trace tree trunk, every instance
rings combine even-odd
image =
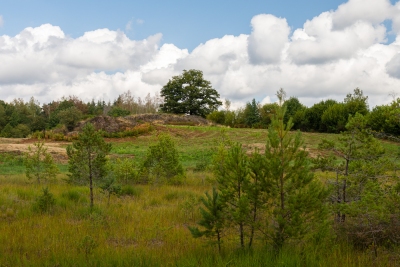
[[[343,189],[342,199],[343,203],[346,203],[346,189],[347,187],[346,178],[343,182],[343,187],[342,191]],[[341,219],[342,222],[346,221],[345,220],[346,215],[343,212]]]
[[[93,177],[91,155],[89,151],[88,155],[89,165],[89,174],[90,190],[90,208],[92,209],[94,205],[93,194]]]
[[[218,251],[221,252],[221,235],[219,230],[217,230],[217,234],[218,246]]]
[[[346,196],[347,182],[348,172],[350,159],[348,158],[346,158],[345,173],[345,178],[343,182],[342,195],[342,202],[345,203],[346,203]],[[346,215],[344,214],[342,214],[341,218],[341,222],[344,222],[345,220]]]
[[[240,239],[241,247],[244,248],[244,228],[243,223],[242,221],[239,225],[240,229]]]
[[[244,248],[244,232],[243,221],[242,221],[239,223],[240,239],[240,243],[242,248]],[[238,191],[238,197],[240,203],[241,197],[241,181],[242,180],[238,179],[237,189]],[[242,220],[243,219],[241,217],[240,220]],[[238,174],[240,171],[239,169]]]
[[[339,183],[339,172],[337,169],[336,174],[336,179],[337,195],[337,203],[340,204],[341,202],[340,188]],[[339,222],[341,221],[341,214],[339,210],[337,213],[336,221]]]
[[[253,212],[254,212],[253,215],[253,225],[251,227],[251,231],[249,241],[249,248],[251,248],[253,240],[255,228],[254,225],[256,221],[257,217],[256,218],[257,212],[257,202],[254,203]]]

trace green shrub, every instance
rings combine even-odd
[[[128,110],[126,110],[122,108],[116,106],[112,107],[110,111],[106,114],[113,117],[117,117],[126,116],[130,115],[131,112]]]
[[[225,115],[226,111],[220,110],[222,111],[213,111],[212,113],[208,114],[206,118],[211,121],[215,123],[222,124],[224,124],[225,120]]]
[[[137,174],[136,167],[134,161],[130,159],[124,158],[126,159],[119,159],[119,158],[112,164],[110,164],[117,181],[121,183],[127,184],[136,180]]]
[[[73,106],[59,112],[58,115],[60,122],[60,123],[64,124],[68,131],[72,131],[76,125],[81,119],[83,115],[82,113],[77,107]]]
[[[121,187],[120,195],[123,196],[132,196],[137,197],[141,195],[142,190],[136,187],[134,187],[130,185],[125,185]]]
[[[174,200],[179,198],[180,196],[178,191],[172,191],[174,192],[170,192],[165,195],[164,198],[165,199],[168,201]]]
[[[161,206],[162,202],[160,199],[152,199],[149,203],[148,205],[151,207],[156,207]]]
[[[90,236],[85,236],[81,241],[78,247],[78,252],[84,253],[86,257],[87,257],[93,253],[93,251],[100,245]]]
[[[25,155],[25,160],[24,164],[26,169],[25,173],[28,179],[34,178],[37,182],[39,184],[44,181],[49,180],[55,180],[59,170],[57,166],[54,162],[53,158],[49,152],[47,152],[47,148],[42,141],[38,141],[33,147],[29,146],[28,151]]]
[[[194,171],[199,172],[205,171],[210,166],[212,157],[213,156],[213,152],[211,151],[204,151],[204,152],[200,154],[200,158],[196,163],[195,168],[194,166]]]
[[[75,190],[71,189],[67,191],[62,193],[61,196],[62,197],[68,200],[76,203],[84,201],[84,199],[81,193]]]
[[[183,185],[186,179],[186,176],[183,174],[180,174],[176,175],[168,179],[167,180],[167,184],[170,185]]]
[[[22,200],[28,201],[34,198],[34,194],[32,190],[29,190],[17,189],[16,193],[17,193],[18,198]]]
[[[100,186],[100,188],[102,191],[102,193],[106,194],[106,195],[108,199],[108,206],[110,203],[111,195],[119,196],[121,192],[121,185],[117,183],[116,179],[113,175],[109,175],[103,182]]]
[[[165,134],[160,134],[158,137],[158,143],[149,147],[147,154],[142,165],[141,171],[142,181],[146,181],[155,184],[163,184],[165,181],[169,184],[182,184],[185,178],[185,176],[183,168],[179,158],[179,154],[176,148],[175,143],[169,135]]]
[[[54,206],[55,206],[55,199],[53,195],[49,190],[47,187],[42,189],[42,194],[37,198],[35,203],[34,204],[34,209],[42,213],[50,212],[52,211]]]

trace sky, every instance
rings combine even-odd
[[[289,0],[277,1],[263,0],[199,1],[169,0],[115,1],[96,0],[76,1],[17,0],[9,1],[0,0],[0,99],[10,102],[17,97],[27,100],[32,96],[42,104],[67,96],[74,95],[86,101],[95,100],[113,100],[128,90],[137,97],[144,97],[149,93],[154,96],[173,76],[180,75],[184,69],[197,69],[203,71],[204,78],[210,81],[223,99],[230,99],[233,107],[239,107],[254,98],[261,103],[276,102],[276,92],[283,87],[288,95],[298,97],[303,104],[310,106],[322,100],[331,99],[341,101],[358,86],[367,95],[370,107],[390,103],[395,95],[400,96],[400,0]]]

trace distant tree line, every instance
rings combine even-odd
[[[132,95],[130,90],[118,96],[113,102],[97,101],[93,100],[89,102],[85,102],[75,96],[64,97],[60,100],[54,101],[41,105],[36,99],[32,98],[26,102],[22,99],[15,99],[8,103],[0,99],[0,137],[15,138],[19,138],[26,137],[33,132],[54,129],[59,129],[62,131],[72,131],[80,120],[102,115],[107,115],[117,117],[133,114],[156,113],[161,102],[161,98],[156,94],[154,97],[149,94],[143,99]]]
[[[117,117],[133,114],[141,114],[163,112],[181,114],[199,115],[219,124],[240,128],[268,128],[278,107],[277,103],[271,103],[262,105],[254,99],[243,107],[232,111],[230,100],[225,100],[224,109],[216,110],[222,103],[217,100],[218,92],[214,89],[203,79],[200,71],[191,70],[185,72],[180,76],[176,76],[165,85],[161,91],[161,96],[157,94],[153,96],[149,94],[144,98],[136,97],[129,91],[120,95],[113,102],[97,101],[93,100],[86,103],[75,96],[63,97],[59,100],[42,105],[32,97],[27,103],[21,99],[15,99],[9,103],[0,100],[0,137],[12,137],[17,138],[26,137],[33,132],[55,129],[65,132],[72,131],[80,120],[102,115]],[[368,103],[368,96],[364,96],[363,91],[357,87],[353,92],[348,94],[342,102],[331,99],[321,101],[310,107],[303,105],[297,97],[285,98],[283,104],[287,110],[285,114],[284,123],[288,122],[289,118],[293,118],[293,129],[310,132],[316,132],[339,133],[344,131],[349,118],[357,113],[364,115],[367,121],[367,126],[375,132],[396,136],[400,136],[400,98],[394,98],[390,104],[377,106],[370,110]],[[196,85],[189,85],[191,78]],[[211,101],[208,96],[212,97]]]
[[[319,132],[338,133],[344,131],[349,118],[357,113],[364,115],[367,120],[367,124],[373,131],[382,132],[393,135],[400,135],[400,98],[394,99],[390,104],[386,105],[377,106],[370,110],[368,104],[368,96],[364,96],[363,91],[357,87],[353,93],[349,93],[342,102],[330,99],[321,101],[308,108],[301,103],[297,97],[290,97],[284,101],[284,105],[287,111],[284,118],[284,123],[288,122],[291,116],[293,120],[293,129],[297,129],[310,132]],[[271,119],[276,113],[278,106],[276,103],[271,103],[262,105],[254,99],[243,107],[236,110],[230,110],[230,101],[226,100],[224,109],[210,113],[207,118],[213,122],[232,127],[255,128],[267,128],[271,123]]]

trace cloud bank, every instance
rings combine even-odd
[[[289,96],[296,96],[304,103],[308,105],[330,98],[341,100],[357,86],[369,97],[370,107],[391,101],[390,92],[400,92],[400,2],[394,5],[388,0],[351,0],[332,11],[328,11],[306,21],[301,29],[291,29],[286,19],[269,14],[255,15],[251,21],[252,33],[235,36],[228,35],[202,43],[190,53],[171,44],[160,45],[162,34],[156,34],[143,40],[131,40],[124,32],[101,29],[88,32],[77,38],[66,36],[62,29],[53,25],[45,24],[35,28],[28,27],[15,36],[0,35],[0,99],[10,101],[15,98],[29,99],[32,95],[42,103],[70,95],[75,95],[87,101],[94,99],[114,100],[119,94],[129,90],[136,96],[142,97],[159,92],[163,85],[174,75],[178,75],[185,69],[200,69],[222,97],[230,99],[236,107],[254,98],[262,102],[274,101],[276,91],[283,87]],[[396,34],[396,40],[389,44],[387,40],[388,34]],[[385,21],[392,21],[392,30],[386,27]],[[0,15],[0,27],[3,22]]]

